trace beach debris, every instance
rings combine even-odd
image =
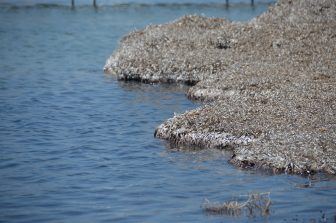
[[[167,83],[178,82],[192,85],[187,92],[187,98],[204,101],[206,105],[173,117],[160,125],[155,131],[155,137],[165,139],[175,144],[231,150],[235,156],[229,162],[241,167],[269,169],[276,173],[314,174],[320,172],[336,175],[336,30],[336,7],[335,0],[279,0],[275,5],[270,7],[268,11],[248,22],[231,22],[225,19],[192,15],[188,15],[167,24],[159,25],[151,25],[142,30],[132,32],[122,39],[118,48],[107,61],[104,68],[105,72],[113,74],[120,80],[133,80],[149,83],[165,82]]]
[[[211,202],[206,198],[204,202],[201,207],[207,214],[222,215],[235,216],[239,216],[244,213],[248,216],[268,216],[270,213],[271,200],[270,197],[270,192],[263,193],[253,193],[246,195],[240,195],[239,198],[246,197],[246,200],[241,202],[235,199],[222,203],[214,202],[216,203]]]

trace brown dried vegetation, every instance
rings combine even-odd
[[[243,202],[240,202],[235,199],[222,203],[213,203],[206,199],[202,206],[203,210],[208,214],[236,216],[239,216],[245,212],[247,216],[256,216],[260,215],[262,216],[266,216],[270,214],[270,208],[271,204],[270,193],[268,192],[266,193],[257,193],[249,194],[247,200]]]
[[[159,126],[155,133],[157,137],[169,140],[175,143],[233,150],[234,155],[231,162],[241,167],[256,167],[274,170],[275,172],[308,173],[321,171],[336,175],[336,32],[336,2],[332,0],[280,0],[276,5],[260,16],[247,23],[230,22],[223,19],[194,16],[186,16],[172,23],[147,27],[143,30],[134,32],[123,38],[119,48],[108,60],[104,69],[109,73],[114,73],[121,80],[133,79],[145,82],[181,82],[195,85],[187,91],[188,98],[212,102],[200,108],[175,116]]]

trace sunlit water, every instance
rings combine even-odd
[[[196,13],[211,16],[227,17],[234,20],[246,20],[259,14],[266,9],[267,4],[256,4],[253,9],[247,4],[228,8],[199,4],[175,5],[148,5],[104,6],[97,9],[82,5],[71,11],[68,6],[46,5],[14,7],[5,3],[0,9],[0,222],[292,222],[325,221],[333,223],[336,210],[336,183],[323,175],[312,179],[287,175],[267,175],[259,172],[240,170],[227,163],[228,155],[218,150],[185,151],[170,150],[162,141],[153,138],[154,128],[172,115],[198,106],[184,97],[185,87],[118,82],[112,77],[103,75],[102,68],[106,59],[116,47],[121,36],[134,29],[143,27],[147,24],[168,22],[186,14]],[[244,215],[233,217],[222,215],[209,215],[203,212],[201,206],[205,199],[216,202],[224,202],[234,197],[255,192],[270,192],[272,202],[270,215],[265,217]]]

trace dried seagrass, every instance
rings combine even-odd
[[[260,16],[246,23],[230,22],[224,19],[195,16],[186,16],[169,24],[149,26],[143,30],[133,32],[123,38],[119,47],[107,61],[104,69],[108,73],[113,73],[121,80],[131,79],[146,82],[181,82],[193,85],[187,93],[189,98],[213,102],[204,106],[169,119],[157,128],[155,136],[175,143],[231,150],[233,154],[231,162],[237,166],[269,169],[276,172],[299,173],[312,173],[320,171],[336,175],[336,25],[336,2],[332,0],[280,0],[276,5]]]
[[[240,202],[236,200],[233,200],[222,203],[213,203],[206,199],[202,206],[204,211],[209,214],[219,214],[233,216],[239,216],[244,213],[249,216],[266,216],[270,214],[270,209],[271,203],[270,196],[270,192],[265,193],[256,193],[247,195],[248,199],[244,202]]]

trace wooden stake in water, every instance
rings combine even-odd
[[[229,6],[229,0],[226,0],[226,3],[225,4],[227,9]],[[254,0],[251,0],[251,6],[254,6]]]
[[[75,0],[71,0],[71,7],[74,8],[75,6]],[[95,0],[93,0],[93,4],[94,8],[97,8],[97,1]]]

